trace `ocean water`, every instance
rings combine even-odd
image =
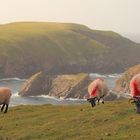
[[[9,87],[12,91],[12,95],[10,103],[10,106],[25,105],[36,105],[47,104],[60,105],[77,104],[81,104],[85,102],[87,100],[83,99],[59,99],[52,97],[44,95],[38,96],[26,97],[22,97],[18,95],[18,92],[22,85],[26,80],[27,79],[11,78],[7,78],[5,79],[0,79],[0,87]],[[105,79],[107,83],[110,90],[112,90],[115,84],[115,82],[121,75],[122,74],[117,74],[103,75],[96,73],[92,73],[90,74],[89,75],[92,80],[93,80],[98,77],[101,77]]]

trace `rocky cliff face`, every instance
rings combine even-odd
[[[117,92],[127,93],[130,92],[129,86],[130,82],[130,80],[131,80],[133,76],[139,73],[140,73],[140,65],[136,65],[132,67],[126,71],[124,73],[121,78],[119,78],[116,82],[116,84],[114,90]]]
[[[39,72],[32,76],[24,83],[19,92],[19,95],[24,96],[34,96],[41,95],[45,94],[49,92],[52,84],[52,77],[53,79],[52,75],[51,77],[47,75],[42,72]]]
[[[66,75],[46,75],[45,73],[41,72],[39,72],[28,79],[22,87],[19,92],[19,95],[24,96],[32,96],[43,95],[47,95],[59,98],[61,97],[64,98],[85,98],[83,97],[87,96],[87,87],[90,81],[88,74],[84,74]]]

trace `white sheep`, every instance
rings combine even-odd
[[[130,103],[135,103],[137,111],[136,112],[140,114],[140,74],[136,74],[135,77],[134,75],[130,82],[130,89],[132,98],[128,99],[132,102]]]
[[[4,108],[6,105],[6,108],[4,112],[5,113],[7,113],[8,108],[10,100],[10,98],[12,94],[10,89],[6,87],[0,87],[0,105],[2,105],[1,110],[2,113]]]
[[[96,104],[96,101],[98,101],[98,105],[101,98],[103,101],[101,102],[104,103],[104,99],[103,99],[105,95],[106,96],[109,92],[109,91],[106,83],[104,79],[100,78],[98,78],[96,79],[88,86],[89,98],[86,100],[89,101],[91,104],[93,108]]]

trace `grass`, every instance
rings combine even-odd
[[[76,105],[56,106],[52,105],[30,106],[29,105],[23,106],[11,107],[7,114],[0,113],[0,139],[5,140],[63,140],[94,140],[92,139],[99,140],[131,140],[136,139],[134,140],[139,140],[140,136],[139,130],[140,128],[139,121],[140,123],[140,115],[135,113],[134,106],[128,103],[128,101],[117,101],[113,102],[107,102],[103,105],[96,106],[96,107],[91,109],[90,104],[86,103],[82,105]]]

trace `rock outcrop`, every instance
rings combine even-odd
[[[116,84],[114,90],[117,92],[125,93],[129,93],[130,91],[129,87],[130,81],[134,75],[138,74],[139,72],[140,74],[140,65],[136,65],[132,67],[123,73],[125,74],[121,75],[123,76],[119,78],[116,82]]]
[[[43,95],[47,95],[59,98],[61,97],[64,98],[85,98],[83,97],[87,96],[87,87],[90,81],[88,74],[82,74],[84,73],[72,75],[48,75],[43,72],[40,72],[34,75],[26,81],[22,87],[19,92],[19,95],[24,96],[32,96]]]
[[[24,96],[35,96],[48,93],[50,90],[52,83],[52,77],[51,77],[47,75],[42,72],[39,72],[32,76],[24,83],[19,92],[19,95]]]

